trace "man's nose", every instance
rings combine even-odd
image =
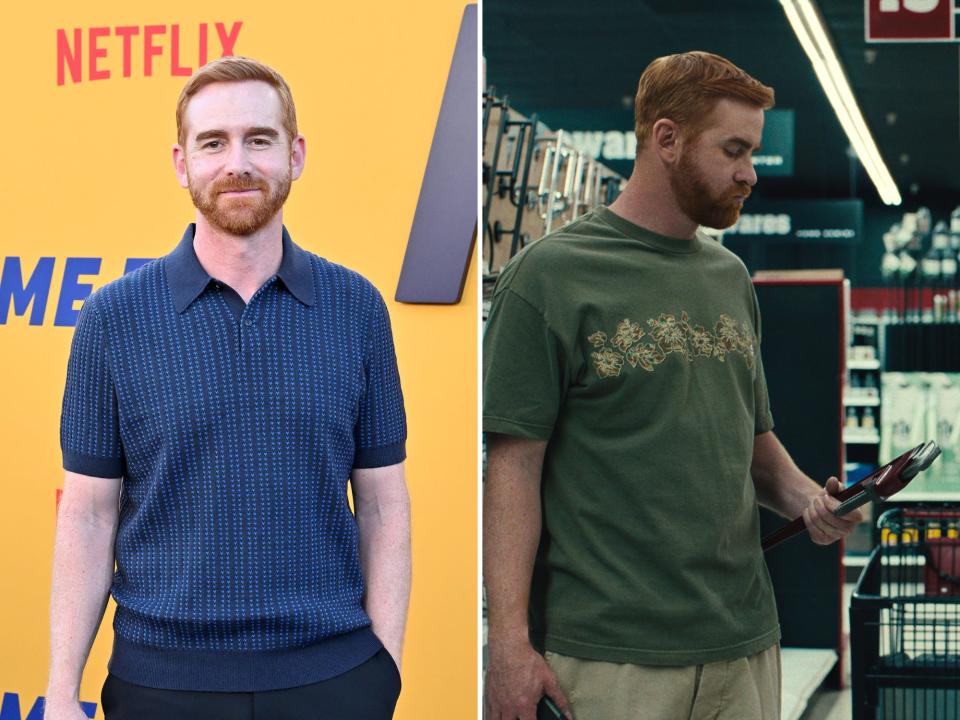
[[[751,158],[747,157],[740,165],[734,175],[734,180],[738,183],[747,183],[751,188],[757,183],[757,175]]]
[[[250,158],[244,143],[240,142],[231,142],[228,148],[224,171],[231,175],[243,175],[250,174],[251,168]]]

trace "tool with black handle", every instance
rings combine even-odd
[[[858,483],[842,491],[834,496],[841,502],[833,514],[841,517],[870,501],[887,499],[899,492],[915,478],[917,474],[927,469],[940,454],[940,449],[935,442],[930,441],[916,447],[876,470]],[[795,519],[781,529],[764,537],[762,541],[762,549],[766,551],[782,542],[808,530],[802,516]]]
[[[537,706],[537,711],[536,720],[563,720],[564,716],[552,700],[548,696],[543,696]]]

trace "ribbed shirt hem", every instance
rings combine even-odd
[[[116,634],[108,670],[121,680],[146,687],[174,690],[232,692],[256,692],[296,687],[322,681],[343,673],[360,665],[378,652],[382,645],[369,626],[331,637],[310,646],[279,650],[246,652],[238,651],[210,652],[155,648],[128,641]]]
[[[64,470],[90,476],[114,479],[122,477],[125,473],[124,458],[104,458],[63,450],[62,454]]]
[[[390,445],[370,448],[357,448],[353,466],[360,469],[382,467],[397,464],[403,461],[406,456],[404,440]]]

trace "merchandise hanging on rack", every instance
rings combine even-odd
[[[510,108],[509,97],[497,97],[495,88],[489,88],[483,97],[482,129],[483,145],[483,266],[485,283],[490,286],[504,264],[527,245],[576,218],[598,204],[610,204],[622,189],[625,179],[571,144],[569,136],[564,130],[553,131],[540,123],[536,114],[528,118]]]

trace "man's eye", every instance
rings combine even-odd
[[[202,149],[209,150],[217,149],[222,145],[221,141],[217,140],[213,140],[205,142],[201,145]]]
[[[253,138],[250,142],[256,146],[262,147],[267,146],[271,144],[269,140],[265,138]]]
[[[732,158],[736,158],[741,156],[743,151],[742,148],[738,148],[732,149],[728,148],[724,150],[728,156]]]

